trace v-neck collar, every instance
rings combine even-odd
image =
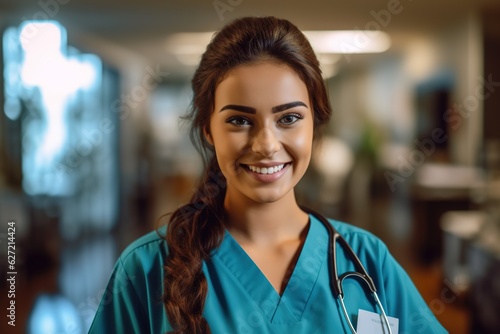
[[[309,229],[301,251],[294,268],[292,274],[282,295],[277,292],[259,268],[227,230],[225,232],[224,238],[219,247],[212,255],[218,258],[235,277],[254,300],[267,318],[272,323],[286,323],[300,320],[309,300],[310,296],[318,278],[321,267],[326,254],[327,234],[321,229],[321,224],[313,215],[309,215]]]

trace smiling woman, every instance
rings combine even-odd
[[[192,121],[192,139],[206,161],[205,174],[190,202],[173,213],[166,229],[142,237],[127,248],[117,263],[91,329],[90,333],[256,333],[303,333],[356,332],[350,320],[358,314],[358,332],[367,323],[370,333],[376,333],[375,323],[381,323],[377,332],[398,332],[407,333],[446,333],[429,310],[411,281],[380,240],[366,231],[310,213],[298,204],[293,190],[308,168],[316,138],[332,114],[317,59],[309,43],[300,30],[288,21],[272,17],[239,19],[224,27],[210,42],[192,81],[194,95],[191,112],[188,116]],[[357,280],[368,283],[369,290]],[[342,247],[336,248],[337,239]],[[380,322],[380,312],[385,321]]]

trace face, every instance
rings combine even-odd
[[[231,70],[218,85],[215,92],[215,107],[210,119],[210,132],[206,134],[209,141],[213,144],[219,165],[227,180],[226,200],[249,200],[260,203],[270,203],[285,198],[294,198],[293,189],[305,173],[310,161],[313,141],[313,116],[307,88],[298,75],[289,66],[267,62],[256,64],[239,66]]]

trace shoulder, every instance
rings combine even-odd
[[[147,271],[152,268],[158,263],[162,263],[167,253],[167,249],[166,242],[164,237],[165,229],[161,229],[152,231],[140,237],[129,244],[121,254],[118,261],[123,265],[124,269],[129,270],[137,269],[138,266],[143,268],[143,270]]]
[[[327,219],[339,233],[348,243],[355,242],[360,242],[362,241],[365,245],[369,245],[379,247],[386,249],[387,248],[383,241],[379,237],[368,231],[356,226],[352,225],[348,223],[339,221],[332,219]]]
[[[89,333],[114,333],[131,332],[135,333],[144,332],[160,332],[158,328],[164,329],[163,305],[161,301],[163,281],[163,261],[166,251],[164,238],[156,231],[152,231],[129,244],[119,257],[102,298]]]
[[[141,236],[129,244],[121,254],[121,258],[124,259],[133,254],[139,252],[147,252],[151,247],[155,248],[165,242],[164,229],[157,230],[151,231],[146,234]]]
[[[385,262],[388,257],[390,258],[390,253],[386,245],[379,237],[368,231],[353,225],[333,219],[326,219],[333,226],[359,258],[361,258],[367,261]]]
[[[329,218],[328,219],[328,220],[339,233],[345,237],[345,236],[350,235],[355,235],[370,238],[377,238],[375,235],[368,231],[356,226],[352,225],[348,223]]]

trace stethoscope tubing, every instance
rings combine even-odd
[[[344,279],[351,277],[355,277],[359,278],[367,284],[374,298],[376,303],[382,312],[382,316],[388,330],[389,334],[392,334],[392,332],[389,321],[384,308],[381,303],[377,293],[376,287],[373,280],[369,275],[360,260],[347,242],[326,218],[320,214],[308,208],[300,207],[305,211],[313,215],[325,226],[328,231],[329,237],[329,257],[330,255],[329,267],[330,283],[332,294],[339,301],[352,333],[356,334],[356,331],[349,317],[344,301],[344,294],[342,286]],[[337,241],[343,248],[349,258],[353,261],[356,271],[354,272],[346,272],[339,277],[337,269],[336,245]]]

